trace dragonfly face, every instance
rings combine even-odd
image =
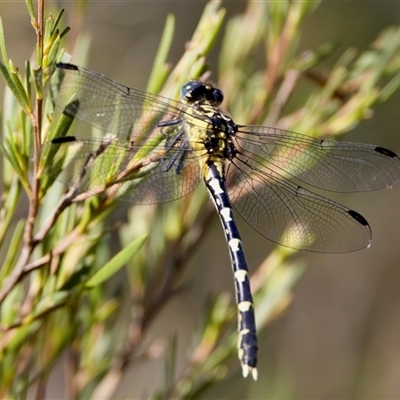
[[[319,252],[349,252],[369,246],[371,239],[371,230],[366,220],[357,212],[303,188],[302,183],[329,191],[351,192],[373,190],[391,186],[400,179],[400,159],[392,151],[373,145],[316,139],[297,133],[269,127],[238,125],[226,114],[218,109],[223,100],[223,92],[214,86],[195,81],[186,83],[182,89],[182,103],[127,87],[94,72],[69,64],[57,64],[64,77],[60,86],[57,102],[69,117],[79,119],[108,133],[103,139],[72,136],[57,138],[46,144],[45,154],[51,155],[53,161],[46,172],[82,193],[96,194],[103,193],[110,197],[122,199],[138,204],[166,202],[180,198],[190,192],[203,180],[214,202],[224,229],[232,262],[236,285],[239,319],[239,356],[245,377],[250,373],[257,379],[257,338],[247,266],[231,203],[248,224],[268,239],[288,247]]]
[[[182,87],[181,92],[181,99],[189,104],[198,103],[202,103],[206,102],[213,107],[218,107],[222,104],[224,96],[221,90],[212,86],[211,85],[196,81],[192,81],[187,83]]]

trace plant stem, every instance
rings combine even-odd
[[[35,113],[33,117],[34,151],[33,158],[33,171],[32,186],[29,198],[29,203],[28,214],[24,232],[23,247],[18,261],[16,267],[5,284],[0,290],[0,304],[18,281],[24,272],[24,268],[27,263],[32,252],[37,243],[33,238],[34,228],[39,205],[39,199],[38,198],[40,183],[38,176],[41,141],[42,111],[43,101],[42,96],[37,94],[35,101]],[[37,39],[37,46],[38,50],[37,59],[38,64],[36,68],[42,68],[43,53],[44,7],[44,0],[38,0],[38,15],[35,27]]]

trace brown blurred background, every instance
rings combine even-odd
[[[229,392],[213,392],[212,398],[331,399],[400,399],[400,183],[391,190],[343,196],[329,196],[364,214],[373,228],[373,243],[370,249],[350,254],[336,255],[302,254],[308,269],[297,286],[293,303],[284,316],[275,321],[260,333],[259,382],[241,379],[236,359],[231,368],[237,368],[237,374],[231,378]],[[204,8],[205,1],[100,1],[89,2],[82,30],[91,37],[88,67],[126,84],[144,89],[168,13],[174,13],[177,25],[173,48],[169,60],[174,63],[178,60]],[[187,269],[187,280],[191,282],[191,290],[175,299],[155,323],[155,331],[170,335],[178,327],[182,332],[179,350],[183,358],[191,340],[191,334],[199,321],[207,293],[225,290],[233,293],[233,281],[223,234],[216,216],[210,232]],[[357,2],[325,1],[306,22],[300,49],[314,48],[328,40],[341,42],[337,55],[349,46],[364,50],[385,26],[399,24],[400,2]],[[372,119],[366,121],[345,136],[345,140],[379,144],[400,153],[400,92],[376,111]],[[10,56],[22,69],[24,59],[33,47],[33,36],[24,2],[1,2],[0,7]],[[143,398],[162,382],[162,361],[135,370],[123,383],[118,395],[127,398]],[[240,220],[239,221],[250,268],[257,266],[274,247]],[[60,398],[60,378],[55,375],[48,393],[48,399]],[[224,2],[230,16],[243,10],[246,5],[244,1]],[[216,67],[218,52],[216,47],[210,59],[210,65]],[[78,3],[60,2],[67,12]],[[80,21],[68,21],[72,27]]]

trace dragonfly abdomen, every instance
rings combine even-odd
[[[229,249],[235,281],[238,311],[238,328],[239,332],[238,349],[239,358],[242,366],[243,376],[247,377],[250,372],[254,379],[257,380],[257,355],[258,345],[256,331],[255,317],[249,279],[249,273],[240,236],[233,213],[230,201],[225,187],[224,168],[223,161],[210,161],[207,164],[204,180],[208,190],[213,200],[218,212],[225,234],[229,247]]]

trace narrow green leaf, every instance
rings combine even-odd
[[[173,98],[177,97],[181,86],[186,81],[188,76],[195,78],[204,73],[206,56],[210,50],[220,30],[226,13],[225,9],[221,8],[221,1],[210,1],[206,6],[200,20],[184,54],[170,75],[161,94]]]
[[[51,29],[54,25],[54,21],[52,16],[51,13],[47,19],[46,19],[45,23],[44,36],[43,40],[44,46],[45,49],[47,44],[47,43],[49,39],[53,34],[55,32]],[[46,55],[46,50],[44,52]]]
[[[0,62],[0,72],[4,78],[5,82],[8,87],[20,104],[24,103],[23,102],[18,91],[18,90],[11,77],[8,68],[4,64]]]
[[[56,30],[59,23],[63,14],[64,14],[65,9],[61,9],[55,19],[53,24],[51,28],[50,35],[53,35]]]
[[[14,170],[13,172],[16,172],[18,176],[21,176],[23,173],[18,162],[18,158],[16,154],[16,152],[15,143],[8,137],[4,138],[4,143],[0,141],[0,149],[8,161],[12,166]]]
[[[37,95],[38,98],[41,99],[43,98],[43,94],[42,79],[43,71],[41,66],[39,66],[33,69],[33,81]]]
[[[59,36],[59,31],[57,30],[55,30],[52,35],[48,37],[46,41],[44,43],[44,55],[48,55],[55,41]]]
[[[173,37],[175,26],[175,20],[174,16],[170,14],[167,18],[162,37],[155,60],[150,76],[146,90],[152,93],[158,93],[165,80],[170,69],[166,64],[166,60],[169,52]]]
[[[20,129],[21,135],[21,155],[24,161],[26,171],[28,171],[30,165],[31,153],[33,137],[33,128],[28,117],[23,111],[24,110],[19,110]]]
[[[387,101],[390,96],[400,87],[400,72],[399,72],[393,76],[390,80],[382,89],[379,95],[379,99],[381,103],[382,102]]]
[[[20,145],[15,139],[15,135],[5,138],[5,145],[7,146],[2,146],[2,150],[10,163],[14,169],[14,171],[18,176],[21,181],[28,193],[30,190],[30,186],[28,178],[28,172],[25,161],[24,157],[21,153]]]
[[[25,0],[26,5],[30,16],[31,17],[31,21],[34,21],[36,18],[34,10],[34,8],[32,0]]]
[[[6,329],[13,326],[21,324],[20,311],[20,307],[25,297],[23,285],[16,284],[13,288],[4,299],[1,304],[0,323],[1,328],[5,328]],[[0,282],[1,286],[3,286],[5,281]],[[1,350],[0,352],[0,361],[1,359]],[[1,331],[2,334],[5,331]],[[1,366],[1,360],[0,363]]]
[[[64,305],[71,293],[67,291],[58,291],[51,294],[39,301],[32,314],[28,314],[23,320],[23,324],[29,324],[36,319],[41,317],[52,310],[59,307]]]
[[[133,241],[116,255],[106,264],[91,277],[86,284],[88,288],[96,286],[102,283],[112,276],[128,262],[131,258],[142,246],[147,239],[147,235],[143,235]]]
[[[62,38],[69,32],[71,28],[68,26],[62,30],[60,34],[60,38]]]
[[[32,110],[29,98],[26,90],[23,84],[23,79],[21,74],[18,68],[14,65],[12,61],[10,61],[10,76],[14,83],[20,95],[21,100],[20,103],[23,108],[27,114],[31,114]]]
[[[0,272],[0,282],[9,274],[15,264],[17,258],[19,254],[19,249],[23,240],[23,234],[26,221],[20,220],[17,224],[14,230],[12,238],[7,248],[7,252],[2,264],[2,268]],[[4,227],[8,227],[11,220],[11,218],[14,214],[13,212],[9,212],[11,210],[7,210],[10,216],[6,222],[8,224]],[[20,185],[14,185],[16,189],[14,194],[18,195]],[[13,207],[12,211],[14,211],[17,204],[16,200],[14,204],[10,205]]]
[[[31,98],[32,94],[32,84],[31,65],[29,60],[26,60],[25,65],[25,69],[26,73],[25,78],[25,83],[27,95],[28,98]]]
[[[9,186],[4,192],[4,196],[5,200],[2,208],[2,212],[4,212],[4,218],[0,226],[0,250],[4,242],[4,237],[8,231],[10,225],[13,220],[18,203],[19,198],[21,191],[21,185],[19,179],[15,176],[14,176]],[[6,274],[6,268],[2,268],[0,274],[0,282],[2,276]],[[3,264],[5,264],[5,260]]]
[[[29,101],[28,96],[21,82],[17,71],[11,72],[4,64],[0,62],[0,71],[7,85],[12,92],[19,103],[26,113],[30,114],[32,110]]]
[[[201,51],[204,55],[208,53],[211,49],[219,33],[226,14],[226,9],[221,7],[221,1],[213,1],[208,3],[205,7],[204,11],[198,24],[192,38],[192,45],[199,43],[201,46]]]
[[[57,36],[53,42],[51,47],[47,55],[45,55],[46,59],[46,64],[44,64],[44,68],[45,68],[50,65],[51,65],[56,62],[56,60],[60,46],[60,41],[61,39],[59,35],[57,35]]]
[[[23,343],[26,343],[28,337],[40,328],[42,322],[38,321],[34,321],[36,322],[19,327],[15,332],[16,332],[8,343],[7,346],[7,351],[13,351],[20,348]]]
[[[1,16],[0,17],[0,52],[4,63],[8,71],[9,65],[8,57],[6,49],[5,39],[2,21]]]
[[[44,171],[50,162],[51,164],[52,172],[51,176],[46,174],[44,179],[42,179],[42,185],[43,195],[47,190],[49,186],[51,186],[54,181],[56,176],[61,172],[61,168],[63,164],[63,159],[60,159],[58,163],[54,164],[52,160],[59,149],[57,146],[50,145],[49,141],[56,137],[62,137],[68,134],[68,132],[75,118],[69,116],[65,113],[62,113],[53,132],[46,138],[48,140],[42,150],[41,162],[42,168],[39,172],[39,177],[43,177],[42,176],[43,169]],[[78,107],[79,103],[78,101],[75,101],[76,107]]]

